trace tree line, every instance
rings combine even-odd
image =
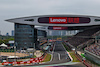
[[[7,43],[12,40],[14,40],[14,37],[12,36],[4,36],[0,35],[0,44],[3,43]]]

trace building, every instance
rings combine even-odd
[[[17,47],[17,49],[20,49],[34,47],[32,48],[36,47],[33,45],[37,45],[37,41],[39,35],[40,36],[46,37],[46,32],[41,30],[36,30],[38,29],[34,28],[34,25],[21,24],[15,23],[15,43]]]
[[[47,32],[43,30],[38,30],[38,35],[37,33],[38,37],[38,38],[43,37],[47,37]]]
[[[21,49],[25,48],[34,47],[34,35],[35,37],[34,32],[34,26],[33,25],[21,24],[15,23],[15,43],[17,47],[17,49]]]
[[[66,31],[61,31],[61,36],[66,36]]]
[[[36,30],[37,28],[39,33],[40,30],[41,32],[44,31],[47,35],[48,33],[48,27],[47,26],[43,26],[39,27],[35,26]],[[40,36],[41,36],[41,34],[37,34]],[[45,36],[47,36],[46,34]]]
[[[11,36],[14,36],[14,30],[11,31]]]

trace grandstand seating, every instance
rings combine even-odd
[[[94,34],[95,33],[100,30],[100,27],[95,27],[97,28],[93,28],[85,30],[84,31],[77,34],[74,36],[90,36]]]
[[[95,44],[88,47],[84,48],[90,52],[92,52],[92,53],[97,55],[100,56],[100,45],[95,45]]]
[[[68,41],[70,44],[76,47],[81,44],[89,40],[88,35],[89,37],[93,35],[100,30],[100,27],[96,27],[94,28],[88,29],[78,33],[75,35],[70,39]],[[88,38],[84,38],[84,36],[86,37]]]

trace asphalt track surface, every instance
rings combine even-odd
[[[55,43],[53,55],[53,58],[52,63],[62,63],[71,61],[70,58],[69,58],[65,48],[64,47],[60,41],[59,41],[55,42]]]
[[[16,66],[16,67],[45,67],[45,66],[49,66],[50,65],[50,66],[54,64],[56,64],[56,66],[58,66],[59,67],[60,66],[60,67],[87,67],[81,63],[76,63],[76,64],[59,65],[60,64],[71,62],[70,58],[68,57],[68,54],[67,54],[66,50],[60,41],[55,42],[54,49],[53,49],[53,52],[50,52],[53,56],[52,60],[50,62],[44,63],[43,64],[27,65],[27,66]],[[58,64],[58,65],[57,64]],[[54,66],[55,66],[55,65]]]

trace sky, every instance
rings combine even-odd
[[[100,18],[100,0],[0,0],[0,30],[2,35],[4,35],[8,32],[11,36],[11,30],[14,30],[14,24],[6,21],[4,20],[8,19],[22,17],[30,16],[45,15],[51,15],[62,14],[81,15],[86,15],[95,16],[99,16]]]

